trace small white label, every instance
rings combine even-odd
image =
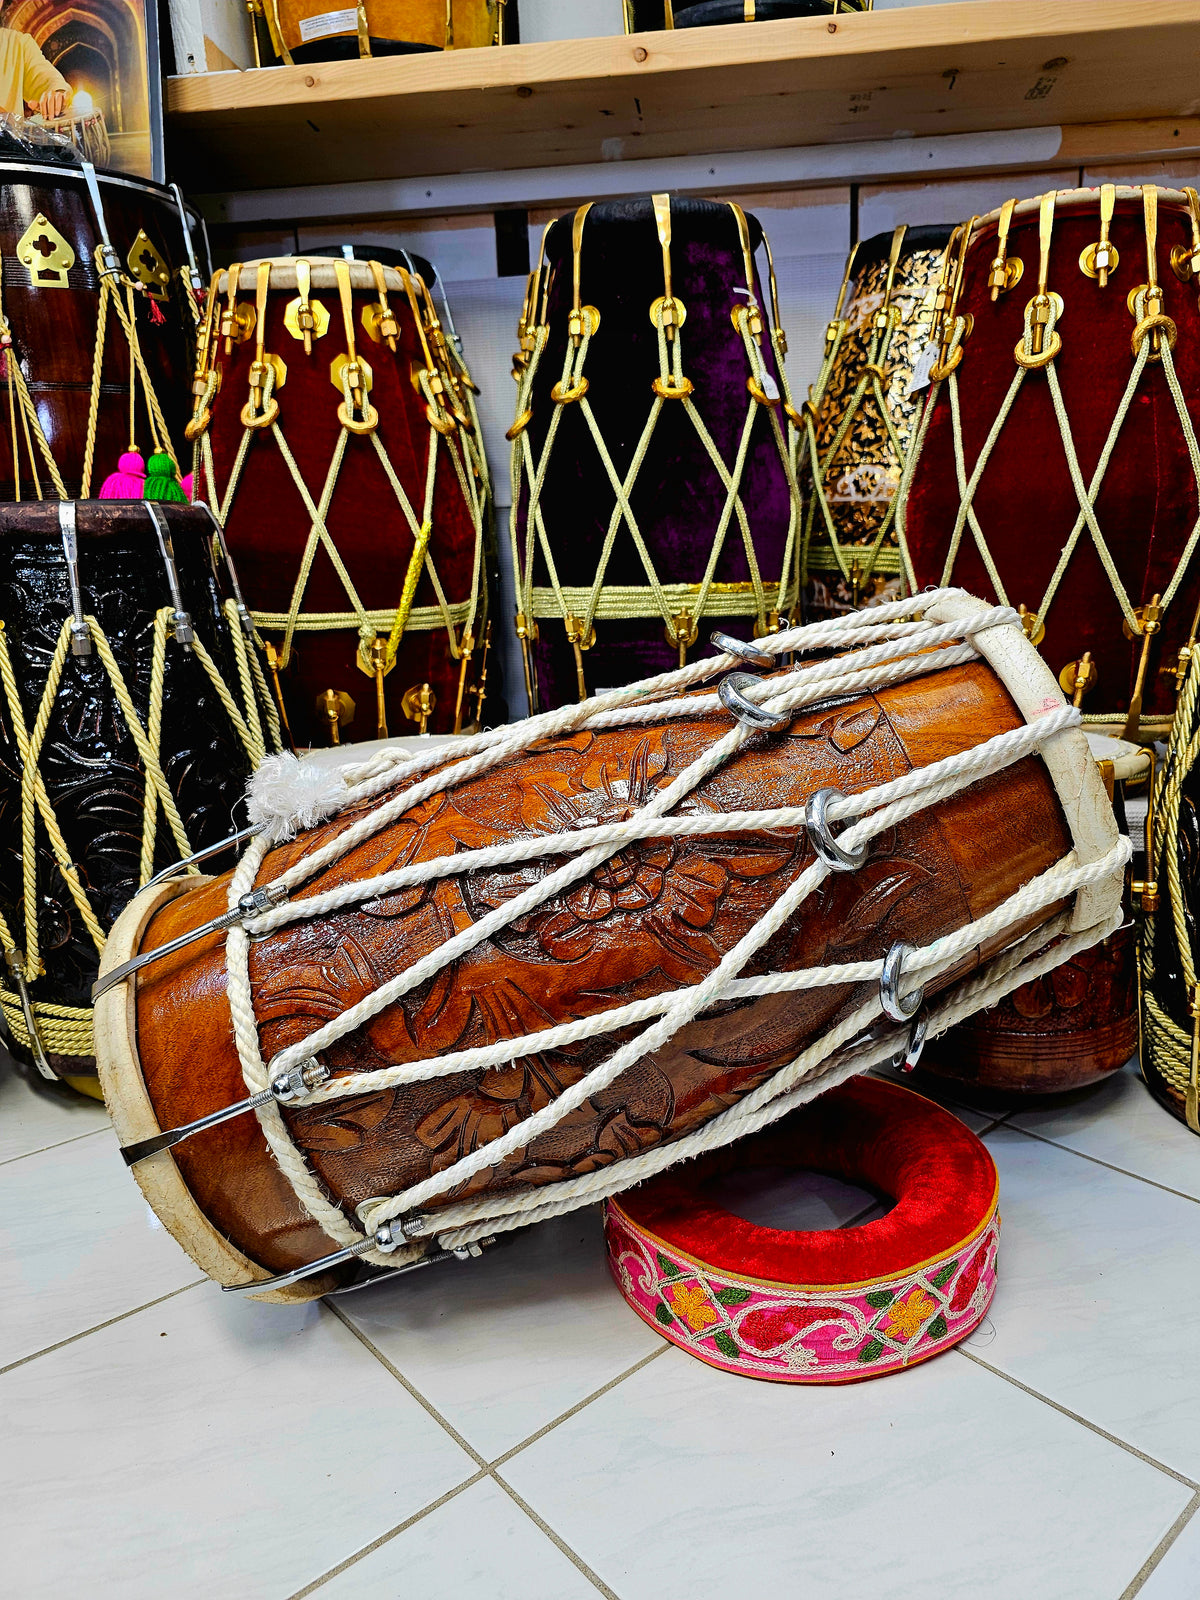
[[[761,386],[768,399],[774,403],[780,400],[780,390],[773,376],[764,369],[761,376]]]
[[[299,25],[300,36],[304,43],[338,34],[357,31],[357,7],[352,7],[301,19]]]
[[[936,361],[938,353],[938,346],[931,342],[926,345],[915,365],[908,389],[909,397],[929,386],[931,379],[931,370]]]

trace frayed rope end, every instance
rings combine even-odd
[[[273,842],[291,839],[299,831],[316,826],[340,809],[348,796],[341,769],[330,769],[316,762],[303,761],[288,751],[266,757],[252,777],[247,787],[247,807],[252,823],[265,826]]]

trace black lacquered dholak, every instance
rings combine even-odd
[[[1200,674],[1200,659],[1194,633],[1179,656],[1182,688],[1164,767],[1154,791],[1147,827],[1148,855],[1146,881],[1133,887],[1141,892],[1143,915],[1140,946],[1141,970],[1141,1063],[1144,1079],[1157,1099],[1195,1133],[1200,1134],[1200,896]]]
[[[244,823],[241,801],[248,775],[277,736],[254,674],[252,647],[239,627],[228,573],[214,554],[213,522],[200,507],[111,500],[0,506],[0,947],[0,1001],[9,1047],[48,1076],[65,1077],[83,1087],[94,1070],[89,997],[108,929],[137,890],[165,867],[227,838]]]
[[[0,160],[0,500],[94,495],[127,451],[166,451],[178,462],[190,400],[199,286],[191,239],[192,215],[173,191],[154,184],[62,165]]]

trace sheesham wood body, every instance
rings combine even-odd
[[[524,1034],[701,980],[813,859],[803,831],[647,841],[619,854],[567,893],[510,926],[325,1053],[334,1073],[353,1073]],[[859,872],[832,876],[746,972],[881,957],[896,939],[923,944],[980,916],[1067,852],[1069,834],[1043,764],[1032,757],[879,837]],[[866,996],[867,986],[845,986],[715,1007],[510,1161],[485,1171],[454,1195],[538,1185],[610,1164],[691,1130],[740,1098]],[[729,728],[726,716],[584,735],[538,744],[522,759],[428,801],[312,881],[302,895],[422,859],[532,835],[545,836],[627,816]],[[783,733],[758,736],[686,802],[689,813],[802,804],[822,785],[856,792],[1021,725],[1019,713],[988,667],[976,663],[798,718]],[[347,1207],[435,1174],[544,1106],[610,1052],[620,1034],[483,1072],[466,1073],[286,1114],[294,1137],[333,1196]],[[551,855],[518,868],[440,879],[323,919],[299,922],[251,944],[250,969],[264,1059],[304,1036],[562,863]],[[244,1097],[225,988],[224,945],[213,936],[144,970],[136,999],[137,1046],[143,1075],[161,1127],[173,1127]],[[324,1255],[330,1243],[303,1213],[270,1156],[255,1118],[246,1115],[187,1141],[173,1152],[186,1185],[210,1221],[250,1257],[275,1271]],[[220,878],[169,903],[151,921],[142,948],[158,947],[226,909],[229,881]],[[265,882],[350,824],[349,812],[269,854],[259,880]]]

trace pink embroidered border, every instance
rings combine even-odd
[[[937,1355],[965,1338],[980,1323],[995,1291],[1000,1217],[995,1210],[984,1229],[964,1247],[900,1276],[846,1290],[787,1289],[724,1276],[641,1232],[610,1202],[604,1209],[610,1271],[633,1309],[668,1339],[705,1362],[742,1375],[791,1382],[847,1382],[882,1375]]]

